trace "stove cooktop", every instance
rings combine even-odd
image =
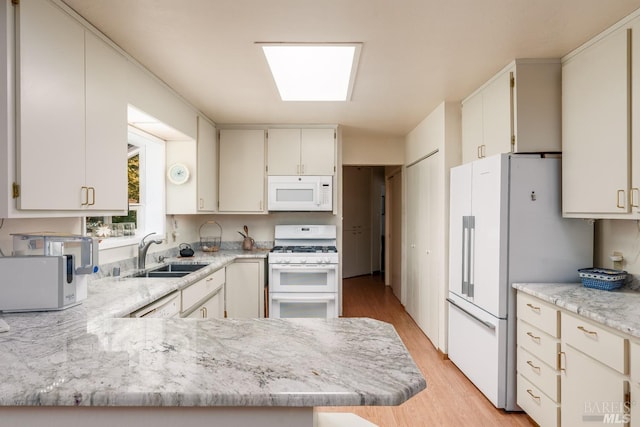
[[[274,246],[271,252],[274,253],[337,253],[337,248],[334,246]]]

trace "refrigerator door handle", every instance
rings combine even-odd
[[[475,287],[473,282],[475,270],[475,217],[470,215],[469,220],[469,225],[468,260],[468,290],[467,294],[470,298],[474,298],[474,289]]]
[[[469,259],[468,255],[469,229],[469,216],[462,216],[462,245],[461,282],[461,290],[463,295],[468,295],[468,275],[469,265],[468,263]]]
[[[467,311],[460,306],[453,300],[450,298],[445,299],[452,305],[468,316],[472,318],[482,324],[489,329],[494,330],[496,329],[496,326],[490,322],[483,320],[471,313]]]

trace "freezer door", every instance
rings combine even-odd
[[[484,312],[465,300],[459,299],[450,293],[449,317],[448,354],[450,359],[497,408],[505,408],[507,400],[507,359],[507,320],[499,319]]]
[[[450,239],[449,258],[450,256],[449,271],[449,290],[459,296],[467,297],[468,287],[463,288],[463,281],[468,283],[470,271],[469,259],[470,253],[468,228],[469,218],[471,215],[471,194],[472,164],[468,163],[451,169],[450,176],[450,227],[449,231]]]

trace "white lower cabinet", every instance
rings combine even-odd
[[[541,426],[560,426],[560,372],[558,368],[558,353],[560,345],[559,335],[559,310],[551,305],[525,294],[518,294],[517,307],[518,316],[517,333],[517,404],[534,420]]]
[[[208,276],[196,282],[182,290],[182,302],[181,317],[198,318],[220,318],[224,317],[224,288],[226,275],[225,268],[221,268]]]
[[[640,361],[634,361],[632,356],[640,357],[640,344],[630,343],[628,336],[565,311],[520,291],[517,298],[518,315],[517,390],[517,404],[540,426],[586,427],[612,424],[640,426],[640,408],[628,404],[640,393]],[[639,377],[634,381],[627,373]]]
[[[188,315],[185,317],[192,318],[203,319],[224,318],[224,287],[220,287],[218,291],[211,296]]]
[[[563,343],[562,349],[563,371],[561,393],[562,406],[561,415],[561,425],[573,427],[582,426],[595,426],[611,424],[622,424],[625,418],[625,377],[603,364],[570,346]]]
[[[629,345],[629,397],[628,402],[630,402],[630,423],[631,427],[636,427],[640,426],[640,343],[631,341]]]
[[[234,262],[226,267],[226,317],[233,318],[259,318],[264,317],[264,285],[265,281],[264,268],[265,259],[241,259]]]

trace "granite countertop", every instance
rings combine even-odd
[[[182,279],[106,278],[90,283],[88,299],[81,305],[57,312],[0,314],[10,326],[10,332],[0,333],[0,406],[301,406],[398,405],[426,387],[425,381],[391,324],[369,319],[148,319],[120,318],[166,294],[171,293],[241,257],[265,257],[261,254],[225,252],[191,259],[184,262],[202,262],[205,257],[211,265]]]
[[[613,291],[606,291],[583,287],[582,284],[533,283],[517,283],[512,286],[518,290],[560,307],[566,310],[607,326],[636,338],[640,338],[640,292],[625,289]]]

